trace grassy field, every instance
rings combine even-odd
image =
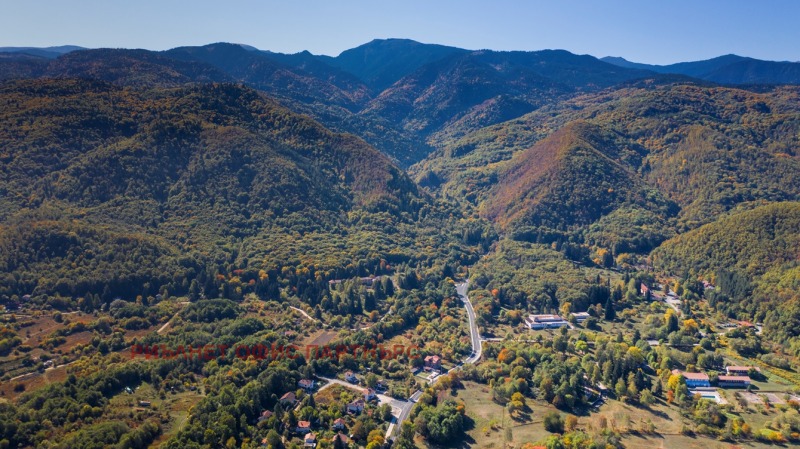
[[[554,408],[547,406],[542,406],[529,401],[531,408],[527,419],[514,420],[504,411],[504,407],[492,401],[488,386],[470,382],[465,382],[465,388],[451,393],[451,397],[464,402],[468,416],[473,422],[472,428],[468,432],[468,441],[472,447],[481,448],[499,448],[503,447],[504,429],[511,428],[514,443],[518,445],[525,442],[536,442],[544,439],[550,434],[542,427],[542,417],[545,412]]]
[[[166,394],[162,399],[155,388],[147,382],[137,386],[130,386],[133,393],[122,392],[110,399],[108,412],[104,415],[105,419],[131,420],[141,422],[150,417],[158,417],[162,424],[162,434],[149,446],[155,448],[178,432],[188,418],[190,409],[204,397],[197,390]],[[139,406],[139,401],[148,401],[152,404],[148,407]],[[168,416],[168,420],[164,422],[164,416]]]
[[[592,413],[578,416],[577,428],[589,432],[598,431],[607,426],[622,434],[625,446],[632,449],[669,448],[694,449],[765,448],[770,446],[755,442],[738,443],[734,445],[703,436],[686,436],[681,433],[684,421],[678,408],[660,402],[648,407],[638,407],[614,400],[608,400],[599,410]],[[512,419],[502,406],[493,401],[488,386],[472,382],[465,382],[465,388],[448,393],[450,397],[463,402],[471,422],[465,443],[474,448],[503,448],[505,429],[510,428],[512,436],[511,445],[518,448],[527,443],[542,443],[551,434],[543,428],[543,415],[550,411],[557,411],[563,416],[567,415],[551,405],[528,399],[528,409],[521,418]],[[762,410],[736,410],[744,420],[755,429],[761,428],[764,424],[777,416],[777,409]]]
[[[754,442],[734,443],[722,442],[703,437],[693,437],[682,435],[642,436],[637,436],[629,435],[622,439],[625,447],[629,449],[724,449],[747,448],[759,449],[774,448],[775,446]]]
[[[340,403],[345,404],[359,395],[354,390],[339,384],[334,384],[315,393],[314,398],[316,404],[326,407],[334,403]]]

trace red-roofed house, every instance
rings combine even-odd
[[[310,391],[314,389],[315,385],[315,384],[314,380],[308,379],[302,379],[298,381],[298,386],[303,389],[307,391]]]
[[[335,430],[345,430],[346,428],[346,423],[344,419],[342,418],[337,418],[334,422],[332,428]]]
[[[347,405],[347,411],[350,413],[357,414],[361,413],[364,409],[366,404],[364,400],[362,399],[358,399],[351,402]]]
[[[283,395],[280,399],[280,403],[284,406],[290,406],[290,407],[295,405],[297,401],[295,393],[291,392],[287,392],[287,393]]]
[[[315,447],[317,442],[316,435],[312,433],[310,433],[305,436],[304,441],[304,446],[307,447]]]
[[[273,412],[268,410],[266,410],[262,412],[263,413],[259,416],[258,421],[259,423],[268,419],[273,415]]]
[[[706,387],[710,387],[710,383],[708,375],[703,373],[676,372],[681,375],[685,378],[685,382],[688,388]],[[676,373],[674,370],[673,373]]]
[[[433,370],[441,371],[441,358],[437,355],[430,355],[425,357],[424,362],[424,370],[428,371]]]
[[[310,432],[311,428],[311,423],[308,421],[298,421],[295,431],[299,433],[306,433]]]
[[[724,387],[745,388],[751,384],[751,379],[747,376],[732,376],[720,375],[718,378],[718,384],[720,387]]]

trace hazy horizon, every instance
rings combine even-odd
[[[615,56],[642,63],[666,65],[677,62],[703,60],[731,53],[771,61],[800,61],[800,30],[794,23],[800,15],[800,3],[787,1],[770,2],[768,7],[743,1],[712,1],[700,3],[682,0],[666,4],[628,0],[615,0],[598,4],[591,2],[552,3],[503,1],[490,5],[474,1],[429,3],[415,0],[398,4],[357,0],[342,4],[319,1],[292,2],[238,1],[226,4],[224,8],[207,0],[200,0],[187,7],[177,3],[138,2],[134,4],[121,4],[92,0],[82,2],[80,8],[53,0],[45,0],[34,4],[22,2],[7,5],[0,21],[0,46],[39,47],[74,45],[90,48],[138,48],[157,50],[219,42],[239,43],[270,51],[290,54],[306,50],[314,54],[334,56],[375,39],[398,38],[470,49],[490,49],[499,51],[557,49],[600,57]]]

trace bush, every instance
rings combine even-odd
[[[548,432],[555,433],[564,433],[564,423],[561,416],[558,412],[551,411],[544,415],[544,427]]]

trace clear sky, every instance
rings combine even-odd
[[[493,1],[409,0],[396,1],[374,0],[259,0],[159,0],[19,0],[5,3],[0,14],[0,46],[45,46],[71,44],[89,47],[118,47],[160,50],[182,45],[199,45],[222,41],[249,44],[261,49],[290,53],[307,50],[313,53],[333,55],[376,38],[398,37],[471,49],[524,50],[559,48],[581,54],[621,56],[633,61],[659,64],[702,59],[732,53],[764,59],[800,61],[800,0],[607,0]]]

